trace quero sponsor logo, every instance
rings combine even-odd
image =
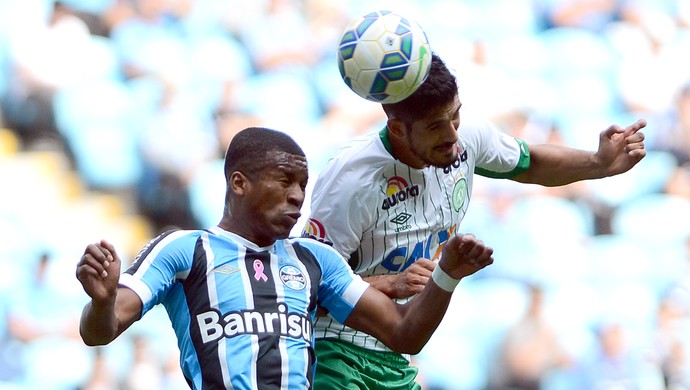
[[[381,207],[383,210],[387,210],[397,204],[405,201],[410,198],[415,197],[419,195],[419,187],[417,184],[410,186],[404,178],[398,176],[394,176],[388,179],[387,184],[386,197],[383,202]]]
[[[196,315],[196,319],[199,326],[200,333],[203,343],[215,342],[222,337],[232,338],[239,335],[248,334],[260,335],[265,334],[277,334],[284,336],[303,339],[310,342],[312,327],[311,321],[305,316],[293,313],[287,314],[286,304],[280,303],[277,312],[266,312],[250,311],[232,312],[222,315],[216,310],[210,310]]]

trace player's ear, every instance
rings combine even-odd
[[[239,171],[234,171],[230,176],[228,183],[228,190],[236,195],[240,196],[245,194],[248,189],[249,184],[249,180],[244,174]]]
[[[402,137],[405,133],[405,124],[401,120],[394,117],[390,117],[387,121],[387,126],[389,131],[389,135],[391,135],[397,137]]]

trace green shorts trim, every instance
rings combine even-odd
[[[397,353],[373,351],[366,349],[335,339],[316,340],[315,348],[317,360],[314,388],[320,390],[337,389],[358,390],[381,389],[420,390],[421,386],[415,381],[418,371],[417,367],[411,366],[406,358]]]

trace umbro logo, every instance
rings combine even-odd
[[[413,215],[403,212],[394,217],[390,221],[395,224],[398,225],[394,230],[396,233],[407,230],[411,229],[412,227],[411,225],[407,224],[408,221],[412,216]]]
[[[390,221],[396,224],[401,225],[406,223],[412,216],[412,215],[403,212],[397,215],[392,219]]]
[[[228,275],[239,271],[239,268],[235,266],[229,264],[225,264],[220,266],[219,266],[214,269],[213,272]]]

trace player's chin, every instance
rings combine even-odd
[[[288,238],[295,224],[293,223],[280,223],[273,226],[274,233],[276,237],[276,238],[281,239]]]
[[[280,228],[274,230],[274,235],[275,239],[285,239],[289,237],[290,235],[291,230],[290,229],[286,229]]]
[[[445,153],[434,154],[428,163],[428,164],[439,168],[443,168],[451,166],[457,158],[457,153],[451,153],[449,154]]]

